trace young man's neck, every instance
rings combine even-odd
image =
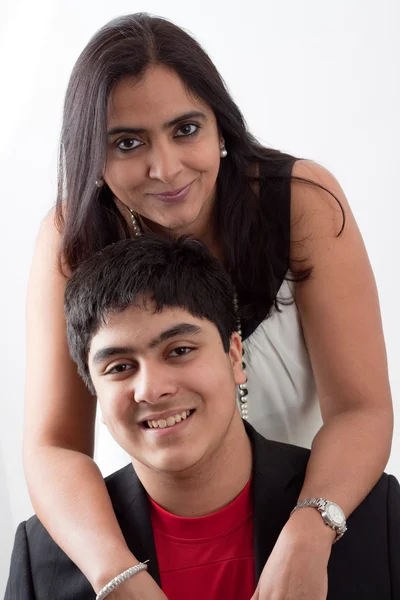
[[[251,477],[252,469],[252,455],[251,444],[240,418],[234,420],[223,445],[210,457],[203,461],[189,472],[173,475],[152,471],[136,461],[133,461],[134,468],[149,496],[158,504],[167,511],[173,514],[184,517],[201,517],[215,512],[227,505],[239,495]]]

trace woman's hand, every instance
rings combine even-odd
[[[256,590],[251,600],[326,600],[328,587],[327,568],[332,544],[335,534],[329,527],[325,527],[320,515],[314,508],[303,508],[292,515],[283,529],[263,570]]]
[[[126,581],[117,588],[108,596],[109,600],[167,600],[167,598],[161,589],[157,584],[154,579],[150,576],[148,572],[142,571]]]

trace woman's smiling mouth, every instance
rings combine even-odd
[[[171,202],[180,201],[184,199],[188,193],[191,187],[192,182],[182,188],[168,192],[159,193],[155,194],[150,194],[158,199],[164,202]]]

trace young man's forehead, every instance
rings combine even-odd
[[[133,352],[144,347],[152,350],[165,341],[178,337],[208,336],[215,327],[215,334],[219,334],[216,326],[206,319],[195,316],[184,308],[167,306],[160,310],[156,310],[154,303],[140,304],[142,305],[130,305],[120,312],[112,311],[108,313],[92,339],[89,354],[93,357],[103,348],[120,347]]]
[[[145,298],[141,297],[122,309],[113,309],[105,312],[101,322],[96,333],[104,329],[110,330],[120,328],[121,324],[128,326],[136,326],[142,329],[141,324],[146,322],[148,326],[156,328],[163,327],[163,324],[172,323],[176,321],[183,322],[193,322],[198,323],[200,327],[206,323],[213,325],[208,319],[194,315],[183,307],[166,305],[159,309],[154,300],[150,298]]]

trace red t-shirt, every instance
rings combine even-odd
[[[161,580],[161,587],[169,600],[249,600],[255,591],[254,551],[253,546],[253,512],[251,492],[251,482],[249,482],[238,496],[227,506],[213,514],[196,518],[184,518],[170,514],[150,499],[150,511]]]

